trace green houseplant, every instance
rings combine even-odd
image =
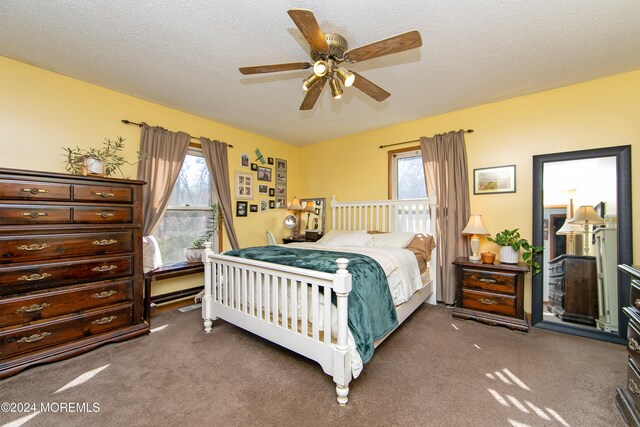
[[[105,138],[105,140],[100,148],[81,149],[80,147],[62,147],[65,152],[66,160],[66,170],[72,174],[113,176],[117,171],[124,178],[121,168],[124,164],[134,165],[146,156],[137,151],[137,160],[134,162],[129,162],[123,157],[121,152],[124,148],[124,138],[119,136],[115,139]]]
[[[500,261],[507,263],[517,263],[519,249],[523,248],[523,259],[530,268],[533,276],[540,273],[541,269],[537,259],[539,255],[545,248],[532,245],[525,239],[521,238],[519,231],[516,229],[511,230],[505,229],[495,235],[495,238],[488,237],[487,240],[501,246],[500,257]],[[508,248],[515,253],[515,257],[511,258],[507,251],[503,251],[503,248]]]
[[[204,232],[198,239],[193,242],[191,247],[184,249],[185,258],[187,262],[202,262],[202,254],[204,250],[204,244],[211,239],[218,227],[219,222],[219,207],[216,203],[212,204],[210,213],[207,219],[207,224]]]

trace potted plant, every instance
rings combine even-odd
[[[114,140],[106,137],[101,148],[96,148],[82,149],[76,146],[75,148],[67,147],[63,147],[66,158],[66,170],[74,174],[111,176],[118,172],[124,177],[121,167],[126,164],[133,165],[144,158],[146,156],[137,151],[137,161],[132,163],[126,160],[120,153],[124,148],[124,143],[125,139],[119,136]]]
[[[488,237],[487,240],[501,246],[500,251],[500,261],[504,263],[517,263],[519,258],[519,249],[523,248],[523,259],[530,268],[533,276],[537,274],[542,270],[537,260],[538,256],[545,248],[532,245],[525,239],[521,238],[518,229],[508,230],[506,229],[496,234],[495,238]]]
[[[202,255],[205,248],[204,243],[210,240],[218,227],[218,205],[214,203],[211,207],[211,211],[209,216],[207,219],[207,225],[204,234],[194,241],[192,247],[184,249],[185,258],[187,262],[202,262]]]

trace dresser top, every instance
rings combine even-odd
[[[18,169],[0,168],[0,177],[14,179],[44,179],[42,178],[62,180],[65,179],[81,180],[89,182],[93,182],[142,185],[147,184],[143,181],[136,180],[99,176],[93,175],[87,176],[64,173],[49,172],[26,170]]]

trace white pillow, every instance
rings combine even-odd
[[[365,231],[351,231],[349,232],[337,232],[324,244],[327,246],[333,247],[352,246],[356,246],[360,247],[365,246],[369,246],[371,242],[371,236]]]
[[[160,250],[158,244],[156,240],[153,236],[143,236],[143,269],[145,273],[149,271],[153,270],[161,266],[162,262]]]
[[[371,246],[378,247],[392,247],[405,248],[411,243],[415,236],[415,233],[411,232],[391,232],[387,233],[381,233],[372,235],[372,239]]]
[[[335,236],[340,231],[334,230],[333,229],[324,234],[322,238],[319,239],[314,243],[319,244],[325,244]]]

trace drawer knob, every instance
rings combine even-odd
[[[98,212],[93,214],[95,215],[93,216],[99,216],[103,218],[113,217],[115,215],[114,213],[106,212]]]
[[[40,311],[45,308],[50,306],[51,305],[47,303],[44,303],[40,304],[33,304],[29,306],[25,306],[21,307],[17,310],[17,313],[21,313],[23,312],[27,313],[31,313]]]
[[[117,316],[108,316],[110,317],[106,317],[99,319],[93,321],[92,324],[102,325],[110,323],[114,320],[117,319]]]
[[[99,272],[108,272],[117,269],[117,266],[115,265],[104,265],[102,266],[93,268],[92,271]]]
[[[98,196],[105,198],[110,197],[114,197],[115,195],[114,193],[104,192],[96,192],[95,195]]]
[[[480,298],[480,302],[486,305],[491,305],[498,304],[498,302],[494,300],[484,298]]]
[[[632,337],[630,337],[628,342],[628,346],[630,350],[638,352],[640,351],[640,344]]]
[[[110,240],[104,239],[102,240],[97,240],[92,242],[93,245],[103,246],[107,246],[118,242],[117,240],[113,239],[108,239]]]
[[[29,245],[24,245],[18,246],[18,249],[28,251],[37,251],[45,249],[50,247],[50,245],[48,244],[33,244]]]
[[[35,281],[44,279],[51,276],[52,275],[48,273],[45,273],[41,274],[32,274],[27,276],[27,275],[19,277],[18,280],[25,281]]]
[[[45,189],[31,188],[22,188],[21,191],[23,192],[27,192],[32,194],[36,194],[47,193],[50,191]]]
[[[482,278],[478,281],[485,283],[494,284],[498,282],[494,279],[486,278]]]
[[[16,342],[21,343],[31,343],[39,341],[51,335],[51,333],[47,332],[45,332],[41,334],[35,334],[28,337],[23,337]]]
[[[639,397],[640,397],[640,389],[633,379],[629,377],[628,382],[629,390],[634,394]]]
[[[634,302],[634,306],[639,309],[640,309],[640,299],[636,299]]]
[[[98,299],[102,299],[107,298],[117,293],[117,291],[113,290],[109,290],[111,291],[104,291],[100,293],[96,293],[92,295],[92,297]]]
[[[47,216],[48,214],[45,212],[37,212],[33,211],[35,212],[25,212],[21,213],[21,216],[27,217],[36,218],[43,216]]]

